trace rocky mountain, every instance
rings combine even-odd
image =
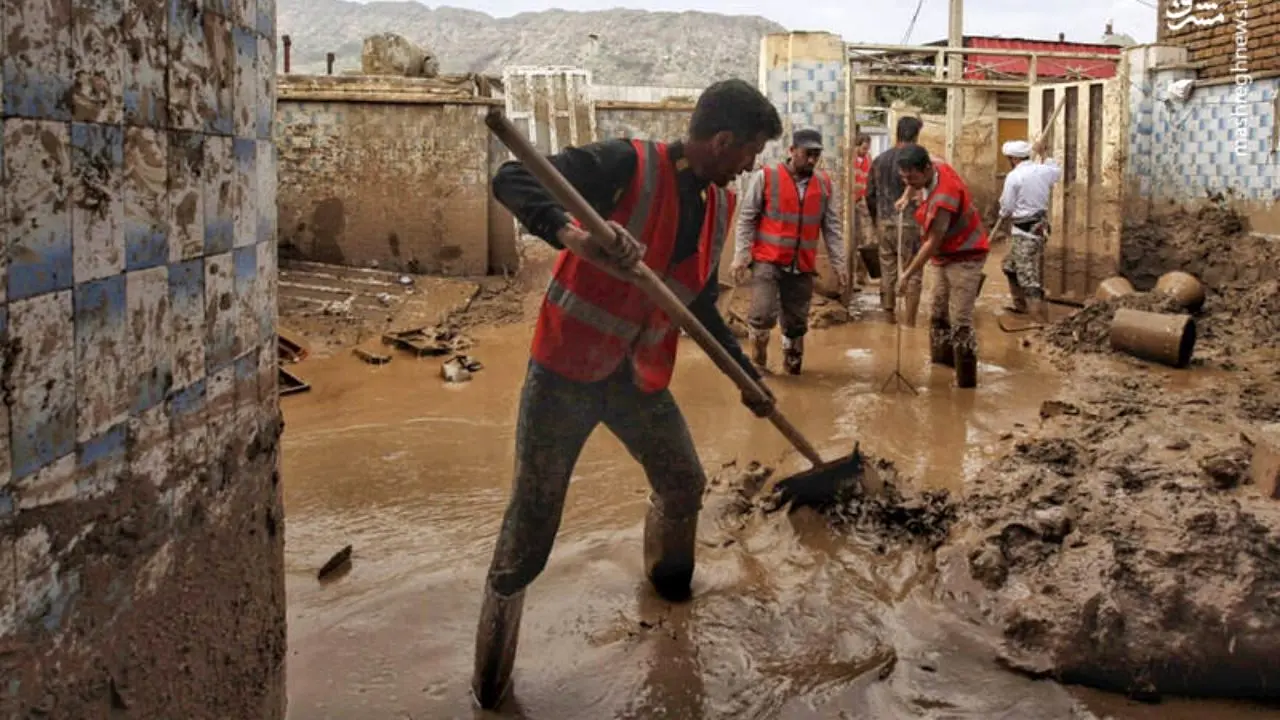
[[[357,3],[340,0],[278,0],[278,32],[292,36],[293,73],[324,73],[326,53],[336,54],[335,72],[358,69],[364,37],[392,31],[436,54],[445,73],[475,72],[499,75],[505,65],[569,65],[591,69],[594,81],[602,84],[701,87],[719,78],[738,77],[754,81],[758,74],[759,39],[767,33],[785,31],[781,25],[757,16],[732,16],[698,12],[673,13],[623,9],[589,12],[551,10],[498,19],[480,12],[448,7],[432,8],[414,1]]]

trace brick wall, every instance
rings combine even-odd
[[[1280,0],[1223,0],[1215,10],[1194,10],[1186,15],[1173,0],[1161,0],[1157,34],[1158,43],[1187,48],[1190,62],[1205,64],[1198,77],[1205,79],[1228,77],[1240,73],[1233,67],[1238,64],[1255,74],[1280,71]]]
[[[0,412],[0,676],[0,717],[282,717],[284,706],[283,536],[276,459],[279,419],[276,396],[275,301],[275,154],[271,136],[274,95],[275,11],[273,0],[146,0],[73,4],[70,0],[5,0],[0,16],[3,132],[0,139],[0,370],[6,397]]]
[[[316,95],[315,89],[328,87],[328,78],[310,78],[307,94],[295,83],[283,86],[277,109],[280,160],[279,217],[281,240],[309,259],[342,264],[447,275],[483,275],[489,270],[490,194],[488,190],[491,145],[483,119],[490,105],[466,99],[447,99],[420,92],[411,101],[387,102],[375,96],[370,101],[342,99],[340,95]]]

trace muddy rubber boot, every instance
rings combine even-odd
[[[1048,303],[1041,298],[1037,298],[1029,301],[1028,306],[1028,313],[1032,320],[1038,323],[1045,325],[1049,324],[1049,312]]]
[[[956,384],[958,388],[966,389],[975,388],[977,383],[977,369],[976,346],[971,330],[965,328],[957,332],[953,344],[956,375]]]
[[[524,600],[524,590],[510,596],[502,596],[491,588],[487,588],[482,607],[476,639],[475,667],[472,682],[473,699],[480,708],[490,710],[498,708],[510,690]]]
[[[1008,280],[1010,293],[1012,300],[1012,304],[1004,307],[1004,311],[1017,314],[1024,314],[1028,312],[1028,301],[1026,291],[1017,283],[1016,276],[1005,274]]]
[[[931,324],[930,333],[930,342],[931,362],[949,367],[954,367],[954,352],[951,341],[951,331],[948,323],[935,321]]]
[[[770,340],[770,333],[767,331],[760,331],[753,329],[749,329],[749,337],[751,348],[751,360],[757,367],[763,369],[767,367],[767,361],[768,347]]]
[[[657,593],[668,602],[683,602],[691,597],[691,582],[694,570],[697,523],[697,512],[685,517],[668,517],[655,502],[651,501],[646,517],[644,531],[644,562],[646,574]]]
[[[783,345],[784,365],[786,372],[792,375],[799,375],[801,372],[803,353],[803,336],[796,338],[783,337]]]

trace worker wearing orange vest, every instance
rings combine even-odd
[[[477,635],[473,689],[477,703],[486,710],[498,706],[510,685],[525,589],[543,570],[551,552],[574,465],[591,432],[603,422],[642,464],[653,491],[644,527],[644,565],[657,593],[674,602],[688,597],[693,570],[697,519],[706,478],[685,421],[668,388],[676,357],[680,328],[625,277],[641,258],[682,299],[699,320],[756,380],[760,378],[716,308],[719,259],[736,200],[726,186],[752,165],[766,143],[782,135],[781,121],[774,106],[754,87],[738,79],[711,84],[699,98],[684,142],[666,143],[619,139],[566,149],[549,160],[615,230],[616,242],[595,239],[577,225],[531,174],[517,162],[506,163],[493,178],[493,193],[527,229],[561,251],[538,317],[516,427],[516,463],[514,485],[489,570]],[[744,396],[744,402],[760,417],[771,412],[772,397],[757,403]]]
[[[921,194],[915,217],[924,239],[923,245],[899,279],[897,292],[904,292],[911,277],[921,271],[927,261],[935,267],[931,319],[931,360],[955,368],[957,387],[975,388],[977,379],[976,336],[973,330],[973,309],[982,284],[983,268],[989,252],[989,241],[969,189],[955,169],[944,162],[933,160],[925,148],[913,144],[903,148],[899,156],[899,167],[902,178],[908,189],[899,203],[903,204],[913,190]]]
[[[822,137],[816,130],[798,130],[794,134],[787,161],[758,170],[749,180],[739,212],[733,268],[735,283],[743,284],[750,277],[753,295],[748,320],[753,362],[764,369],[771,332],[781,315],[784,367],[790,374],[800,374],[803,355],[803,340],[808,328],[808,313],[813,292],[819,237],[825,242],[832,267],[843,290],[847,282],[839,203],[829,174],[815,168],[822,155]]]

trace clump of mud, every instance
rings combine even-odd
[[[1152,289],[1161,274],[1174,270],[1181,270],[1195,275],[1212,289],[1233,284],[1253,284],[1280,277],[1280,265],[1274,261],[1274,245],[1249,234],[1243,217],[1227,205],[1219,203],[1204,206],[1196,210],[1177,209],[1172,212],[1156,215],[1144,223],[1127,226],[1122,232],[1120,272],[1140,290]]]
[[[1248,482],[1253,447],[1242,440],[1244,406],[1236,407],[1216,388],[1175,395],[1148,378],[1118,378],[1103,372],[1082,379],[1090,395],[1057,402],[1038,436],[1025,439],[976,478],[962,510],[971,526],[945,552],[944,564],[953,563],[990,593],[982,602],[984,612],[1003,632],[1002,662],[1034,675],[1139,695],[1175,694],[1248,698],[1276,698],[1280,682],[1280,528],[1280,505]]]

